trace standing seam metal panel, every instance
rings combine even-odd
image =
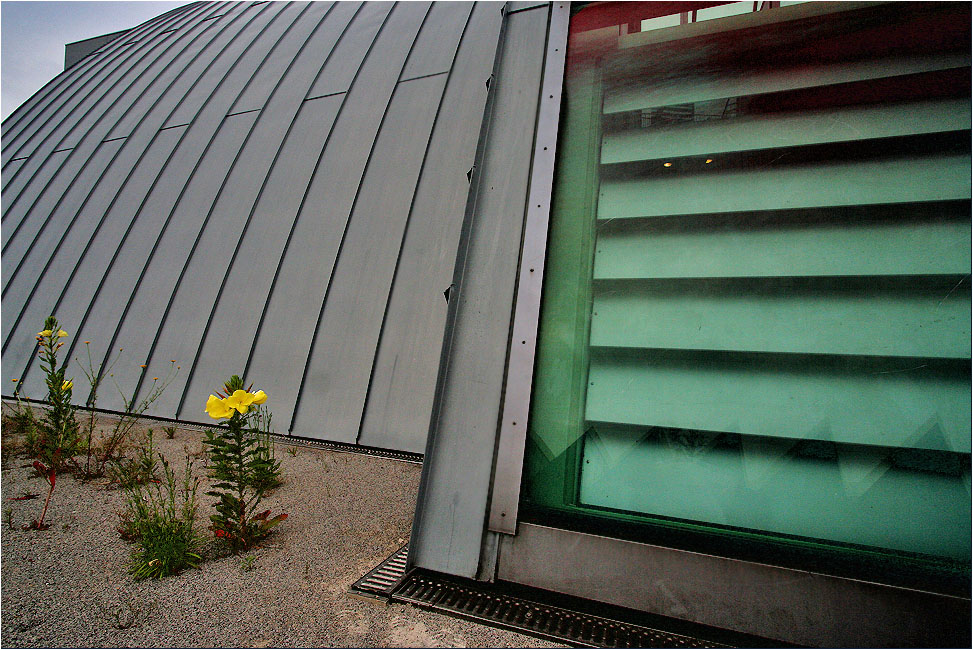
[[[18,155],[23,155],[24,149],[37,139],[41,140],[26,154],[30,163],[20,169],[17,176],[6,181],[5,192],[8,202],[4,207],[5,212],[12,207],[28,184],[38,178],[38,169],[43,168],[44,158],[37,155],[43,152],[75,147],[69,140],[72,134],[80,132],[87,136],[101,122],[105,114],[126,98],[137,94],[138,84],[151,78],[147,73],[164,57],[176,55],[171,46],[185,36],[171,37],[160,33],[158,38],[148,39],[129,54],[120,56],[120,65],[115,65],[106,78],[88,80],[94,87],[87,90],[87,83],[77,90],[83,92],[78,102],[69,108],[66,118],[63,107],[58,112],[60,119],[50,118],[30,137],[18,151]],[[24,183],[17,183],[18,179],[23,179]]]
[[[144,213],[147,217],[135,220],[132,225],[138,229],[126,233],[123,243],[112,262],[115,272],[104,275],[103,284],[109,290],[98,289],[96,297],[82,322],[79,333],[83,333],[89,315],[94,314],[99,324],[114,327],[117,333],[117,323],[125,317],[127,304],[123,307],[119,296],[131,297],[138,287],[131,280],[137,274],[141,277],[145,267],[145,261],[152,253],[147,249],[148,243],[157,241],[166,223],[151,219],[153,201],[159,202],[159,207],[171,215],[172,205],[182,187],[158,185],[164,177],[160,170],[151,188],[137,208],[136,218]],[[300,22],[304,14],[310,10],[311,5],[305,5],[295,17],[286,23],[286,28],[276,40],[273,47],[277,48]],[[180,170],[188,167],[185,162],[177,160],[172,173],[174,180],[179,178]],[[121,400],[113,395],[106,402],[107,408]],[[107,357],[109,347],[106,340],[99,352]],[[244,141],[243,148],[254,132],[252,127]],[[144,355],[144,350],[132,350],[133,354]],[[162,133],[179,131],[173,128]],[[145,362],[144,356],[135,360]],[[220,123],[214,120],[213,127]],[[240,158],[239,152],[234,165]],[[251,75],[244,87],[248,86]],[[116,260],[121,261],[115,268]]]
[[[69,278],[63,282],[59,297],[53,306],[35,308],[34,321],[48,313],[55,312],[69,317],[62,318],[63,322],[82,323],[76,326],[79,330],[84,319],[82,314],[70,317],[85,301],[91,290],[82,282],[90,277],[96,277],[102,260],[112,257],[110,250],[117,245],[111,244],[111,228],[118,228],[111,216],[117,202],[130,183],[134,182],[134,196],[145,196],[145,190],[139,190],[140,183],[153,181],[143,181],[149,166],[142,162],[154,159],[147,156],[154,150],[152,146],[141,148],[133,146],[125,146],[112,164],[122,173],[104,175],[99,183],[93,189],[105,194],[104,200],[95,200],[91,202],[91,211],[101,216],[92,234],[87,236],[87,244],[83,244],[85,235],[80,233],[81,240],[78,245],[64,247],[71,256],[79,247],[83,249]],[[170,143],[173,131],[156,131],[152,129],[151,134],[159,134],[153,140],[157,137]],[[95,337],[95,359],[101,350],[108,342]],[[43,300],[57,291],[57,289],[46,291],[35,291]],[[238,75],[241,82],[245,83],[251,75],[244,70],[242,75]],[[21,337],[26,336],[33,324],[31,322],[24,325],[24,331]],[[126,174],[119,187],[115,185],[116,179],[120,179],[122,174]],[[232,70],[237,69],[237,62],[242,60],[235,56]],[[103,247],[101,252],[89,253],[89,249],[97,251],[99,246]],[[126,140],[127,145],[131,145],[138,139]],[[224,56],[227,50],[222,50],[219,55]],[[73,339],[71,343],[73,347],[78,339]],[[93,298],[87,298],[89,306]],[[65,315],[62,303],[68,311]],[[80,278],[82,283],[73,279]],[[269,23],[260,33],[265,31]],[[109,206],[104,209],[105,202]],[[28,308],[33,306],[28,302]]]
[[[4,170],[6,171],[8,159],[18,156],[12,142],[18,138],[46,111],[50,113],[57,112],[61,106],[52,106],[53,97],[63,95],[70,87],[82,84],[86,79],[96,75],[112,62],[112,56],[123,48],[125,41],[120,38],[110,42],[98,51],[91,54],[69,71],[64,71],[49,82],[14,111],[3,123]],[[154,28],[167,31],[169,25],[186,12],[199,9],[200,3],[193,3],[162,15],[129,30],[132,35],[142,36]]]
[[[19,111],[4,140],[50,154],[9,161],[4,176],[5,275],[4,306],[15,317],[4,320],[3,380],[24,376],[27,396],[43,396],[43,380],[32,358],[33,333],[44,316],[54,312],[71,333],[63,357],[85,356],[86,338],[95,364],[124,348],[114,374],[120,386],[143,397],[174,358],[184,369],[149,413],[204,422],[204,396],[229,374],[243,370],[269,392],[276,421],[302,435],[419,451],[428,418],[444,315],[427,307],[441,298],[453,253],[501,18],[499,5],[438,3],[302,5],[272,4],[201,5],[151,21],[88,57]],[[350,382],[339,394],[322,391],[313,378],[345,365]],[[380,439],[364,434],[374,387],[382,411]],[[98,405],[118,409],[122,400],[107,389]],[[408,428],[397,428],[391,407],[408,411]],[[427,288],[423,302],[407,299],[420,282]],[[324,405],[345,424],[339,429],[320,411]],[[418,402],[408,396],[409,383],[428,396]]]
[[[154,133],[158,126],[153,124],[148,118],[157,111],[161,112],[165,110],[163,99],[182,101],[185,93],[178,87],[177,82],[190,82],[193,78],[188,74],[184,74],[170,82],[164,94],[156,94],[155,99],[148,111],[139,111],[139,124],[145,124],[143,131],[147,129]],[[43,208],[43,197],[39,198],[41,208],[35,210],[37,203],[28,211],[38,213],[38,219],[43,218],[44,214],[48,215],[40,226],[40,233],[43,234],[47,229],[48,224],[58,222],[54,215],[56,210],[62,207],[61,202],[65,196],[63,192],[54,191],[49,193],[48,201],[55,200],[56,202],[53,208]],[[40,234],[35,234],[35,239],[31,242],[26,251],[20,259],[14,258],[14,262],[10,263],[11,255],[19,251],[12,253],[9,249],[4,252],[8,263],[5,272],[9,272],[10,266],[14,267],[13,273],[9,273],[9,280],[6,275],[4,291],[5,295],[14,277],[27,256],[32,253],[36,254],[33,250]],[[64,174],[64,178],[71,178],[68,188],[72,188],[78,184],[78,178],[90,169],[90,157],[78,156],[73,163],[73,167],[80,167],[72,178],[71,173],[72,167],[65,168],[67,161],[61,167],[57,174]],[[190,49],[179,54],[183,59],[195,61]],[[193,38],[192,45],[206,34],[202,31]],[[26,235],[25,232],[21,238],[21,246]],[[102,142],[108,142],[114,140],[110,138]]]
[[[476,3],[457,48],[415,192],[406,231],[399,252],[373,366],[359,438],[361,444],[383,448],[396,442],[401,448],[419,453],[424,452],[439,360],[427,352],[441,346],[447,304],[443,295],[450,282],[469,186],[467,171],[473,167],[477,133],[467,126],[482,119],[502,16],[502,3]]]

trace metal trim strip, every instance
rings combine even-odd
[[[509,346],[504,398],[490,504],[489,531],[515,534],[532,383],[541,294],[553,184],[554,168],[570,13],[570,4],[563,0],[552,5],[530,180],[530,186],[512,331]]]

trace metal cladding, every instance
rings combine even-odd
[[[117,360],[98,395],[98,408],[121,411],[127,400],[144,400],[178,366],[174,380],[153,403],[147,414],[205,423],[204,401],[230,374],[239,374],[268,393],[278,433],[420,453],[425,448],[447,309],[444,292],[452,276],[483,114],[500,33],[502,3],[253,2],[189,4],[133,28],[59,75],[4,121],[2,139],[2,361],[3,395],[11,395],[19,378],[26,396],[41,399],[47,391],[32,347],[46,315],[56,315],[70,335],[62,352],[77,383],[88,358],[94,367]],[[88,393],[76,389],[75,400],[83,405]]]

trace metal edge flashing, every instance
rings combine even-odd
[[[970,647],[970,599],[777,566],[526,523],[521,523],[518,536],[502,536],[497,579],[684,621],[792,644],[827,647]]]
[[[500,69],[504,42],[506,34],[506,15],[503,6],[491,74],[485,82],[487,93],[472,166],[469,173],[470,189],[459,234],[456,259],[450,285],[445,290],[447,310],[443,334],[442,345],[424,455],[424,459],[433,457],[439,441],[439,428],[445,392],[447,387],[446,376],[450,364],[453,336],[456,326],[459,299],[470,243],[473,215],[475,211],[481,183],[480,173],[487,145],[488,136],[493,118],[496,94],[494,85],[489,82],[497,77]],[[430,465],[424,462],[417,493],[416,506],[408,548],[407,569],[412,569],[415,565],[417,549],[421,543],[424,509],[431,479]]]
[[[547,45],[538,111],[523,239],[511,337],[509,341],[507,366],[489,509],[488,529],[493,532],[515,534],[532,383],[552,194],[556,148],[565,68],[570,6],[568,0],[560,0],[552,4],[549,22]]]

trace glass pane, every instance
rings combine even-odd
[[[735,33],[699,36],[689,25],[671,27],[668,38],[639,47],[615,35],[574,34],[569,51],[525,474],[525,511],[686,528],[767,539],[800,546],[952,561],[968,569],[970,553],[970,355],[970,114],[968,58],[930,41],[888,7],[775,26],[761,39],[759,20],[749,27],[750,43]],[[921,25],[950,20],[949,11],[931,8]],[[829,53],[813,65],[800,58],[809,50]],[[880,44],[867,36],[892,24]],[[900,57],[924,37],[924,51]],[[783,6],[777,16],[805,9]]]

